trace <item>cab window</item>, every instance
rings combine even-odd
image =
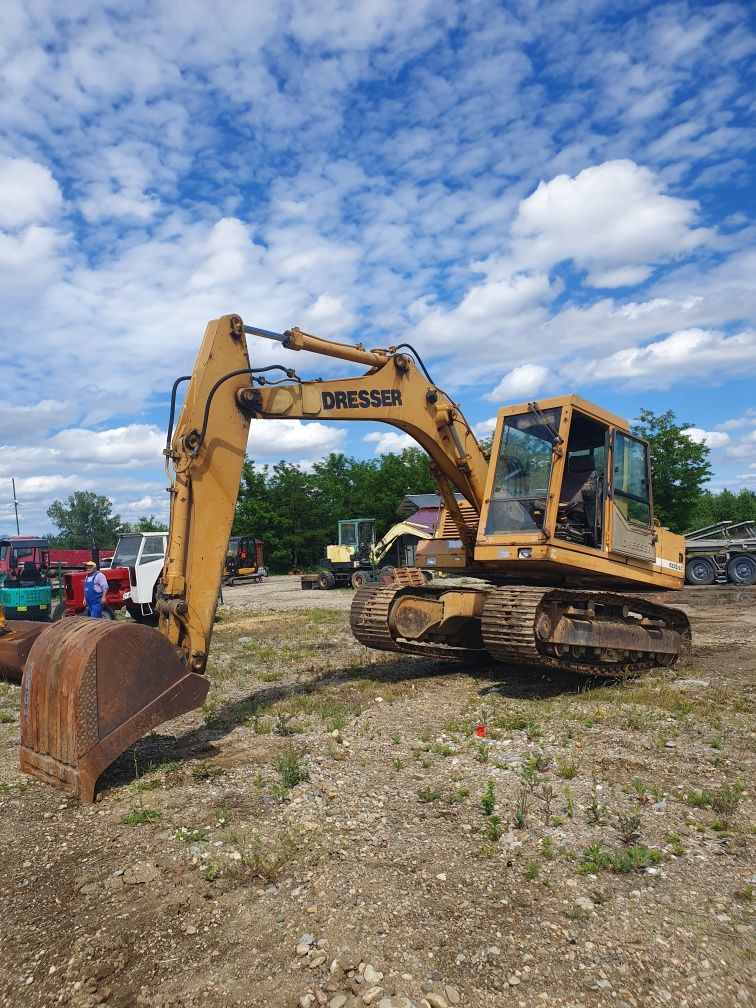
[[[651,508],[648,449],[647,444],[618,431],[615,436],[614,451],[614,495],[616,505],[627,520],[647,527],[651,527]]]
[[[159,535],[145,537],[141,556],[139,562],[141,564],[163,559],[165,551],[164,542],[164,537]]]
[[[561,421],[561,408],[551,408],[540,414],[530,413],[505,417],[486,526],[486,534],[539,531],[543,525],[553,458],[555,435]]]

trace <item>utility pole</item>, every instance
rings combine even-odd
[[[16,529],[17,527],[17,535],[20,535],[19,519],[18,514],[18,508],[19,502],[16,497],[15,478],[12,478],[13,498],[13,503],[15,511]]]

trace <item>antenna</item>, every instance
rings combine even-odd
[[[20,535],[19,519],[18,512],[19,501],[16,497],[15,478],[12,478],[13,498],[13,504],[15,511],[15,517],[16,523],[17,535]]]

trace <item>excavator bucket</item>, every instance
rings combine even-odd
[[[25,664],[32,646],[39,635],[50,626],[46,623],[29,621],[10,621],[3,624],[0,630],[0,677],[21,681]]]
[[[202,705],[209,687],[206,677],[188,670],[169,641],[155,630],[139,624],[82,618],[67,618],[48,626],[34,641],[24,664],[21,701],[21,771],[72,794],[84,803],[93,803],[98,779],[109,764],[128,747],[159,724]]]

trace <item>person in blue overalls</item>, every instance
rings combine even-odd
[[[84,596],[89,617],[102,618],[103,601],[108,589],[108,584],[105,577],[93,561],[88,561],[86,565],[87,572],[84,584]]]

